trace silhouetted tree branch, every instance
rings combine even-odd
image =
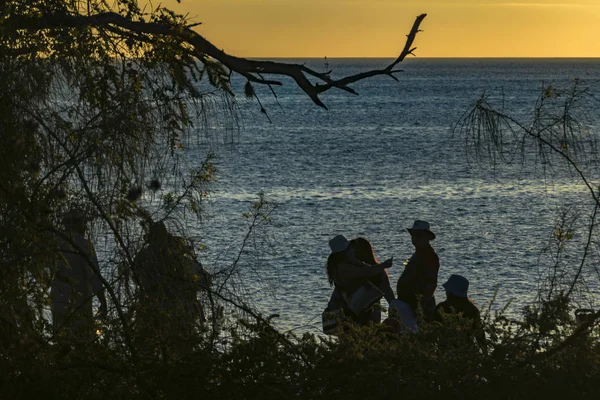
[[[577,283],[582,277],[590,246],[598,239],[596,220],[600,201],[597,184],[598,170],[593,168],[597,165],[597,133],[592,133],[582,121],[582,117],[592,106],[588,99],[595,99],[588,92],[588,88],[580,88],[580,82],[576,79],[572,87],[562,99],[564,93],[549,85],[544,88],[536,103],[531,121],[524,122],[502,110],[497,110],[488,103],[486,96],[482,96],[462,117],[455,130],[464,135],[468,150],[473,150],[475,158],[482,161],[489,161],[495,164],[497,160],[506,161],[506,154],[510,157],[518,155],[524,160],[527,155],[536,155],[541,163],[561,163],[561,170],[572,172],[586,188],[594,207],[587,230],[587,235],[583,248],[583,254],[572,280],[565,290],[557,290],[564,276],[556,276],[557,260],[554,266],[554,273],[546,299],[542,300],[540,318],[537,322],[542,323],[546,317],[567,323],[554,315],[557,308],[549,308],[551,315],[544,315],[544,304],[562,304],[568,306]],[[546,360],[564,350],[576,345],[577,341],[590,332],[600,322],[600,311],[596,311],[588,317],[569,334],[561,332],[557,340],[551,336],[549,331],[537,331],[536,345],[546,340],[548,344],[546,351],[537,350],[515,366],[525,367],[542,360]]]
[[[58,29],[71,29],[89,27],[106,30],[125,37],[133,36],[136,40],[149,42],[152,40],[146,35],[158,35],[165,36],[178,40],[181,47],[189,47],[189,51],[203,63],[209,62],[209,59],[214,59],[231,71],[240,74],[251,82],[269,85],[283,85],[280,81],[262,78],[262,75],[277,75],[290,77],[311,99],[316,104],[326,109],[325,105],[317,96],[332,88],[337,88],[353,94],[357,94],[349,85],[360,80],[380,75],[385,75],[397,80],[394,74],[402,71],[393,69],[417,48],[412,47],[420,26],[426,14],[417,16],[409,33],[403,50],[395,60],[385,68],[367,71],[338,79],[331,79],[329,74],[316,71],[304,65],[272,61],[252,60],[227,54],[198,33],[192,30],[190,25],[181,26],[168,22],[156,22],[136,21],[113,12],[105,12],[87,16],[57,12],[38,17],[21,15],[9,17],[5,20],[3,30],[16,30],[39,31]],[[307,76],[317,78],[324,83],[311,84]]]

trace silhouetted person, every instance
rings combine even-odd
[[[485,342],[485,336],[481,328],[481,322],[480,311],[468,296],[469,281],[464,276],[453,274],[443,285],[447,296],[446,300],[438,304],[435,309],[434,318],[435,320],[443,323],[444,319],[444,314],[457,314],[461,318],[471,319],[473,332],[480,346],[484,346]]]
[[[401,332],[411,332],[415,333],[418,332],[416,308],[417,310],[417,301],[416,296],[409,294],[411,289],[400,291],[400,297],[392,301],[388,309],[388,314],[389,318],[396,319],[401,325]]]
[[[438,272],[440,266],[438,257],[430,242],[435,239],[435,234],[431,231],[429,222],[420,220],[416,220],[411,228],[406,228],[410,235],[415,251],[406,265],[404,270],[397,283],[397,290],[398,298],[403,301],[412,306],[417,304],[416,298],[421,297],[421,304],[425,318],[428,319],[432,316],[435,308],[435,302],[434,293],[437,287]]]
[[[54,327],[57,332],[77,341],[86,342],[93,340],[95,333],[93,321],[92,299],[95,294],[98,298],[100,303],[99,314],[103,315],[106,313],[107,305],[103,286],[98,276],[99,270],[98,261],[92,243],[85,238],[87,219],[82,211],[74,209],[65,214],[62,221],[65,228],[64,237],[60,237],[59,258],[51,286],[52,314]]]
[[[149,225],[146,245],[135,257],[133,270],[135,282],[138,286],[139,302],[137,314],[140,319],[138,326],[142,327],[147,342],[145,348],[161,347],[165,356],[170,352],[180,353],[188,350],[189,339],[194,335],[195,327],[204,320],[204,313],[198,298],[198,291],[209,288],[211,281],[210,276],[195,259],[184,240],[169,233],[163,222],[154,222]]]
[[[355,256],[358,260],[370,266],[375,266],[380,264],[380,263],[375,254],[372,245],[367,239],[360,237],[351,240],[350,246],[354,249]],[[369,277],[369,281],[371,282],[381,289],[388,304],[392,302],[395,298],[395,296],[391,286],[387,269],[383,269],[378,275]]]
[[[389,301],[393,300],[393,292],[390,286],[388,277],[385,269],[392,266],[392,258],[380,264],[375,256],[371,245],[366,239],[360,238],[350,241],[344,235],[339,235],[330,240],[329,245],[331,249],[331,253],[327,261],[327,272],[330,283],[336,285],[328,306],[331,310],[342,306],[347,316],[359,324],[377,323],[381,321],[381,312],[376,305],[383,295]],[[357,314],[352,312],[348,307],[347,301],[362,286],[372,282],[380,291],[379,298],[373,301],[370,307]]]

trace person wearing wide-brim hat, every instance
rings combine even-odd
[[[411,228],[405,228],[411,234],[411,238],[424,236],[428,238],[428,240],[434,240],[437,236],[430,230],[430,226],[429,222],[421,220],[416,220]]]
[[[413,305],[417,305],[416,298],[421,297],[421,305],[426,318],[430,318],[433,314],[435,307],[435,300],[434,293],[437,287],[438,273],[440,265],[438,257],[430,242],[435,239],[436,235],[431,230],[429,222],[422,220],[416,220],[411,228],[405,228],[410,233],[412,243],[416,250],[406,264],[405,268],[397,284],[397,295],[399,299]]]
[[[472,320],[475,337],[480,345],[484,345],[485,337],[481,329],[481,322],[480,311],[478,308],[468,296],[469,282],[467,278],[457,274],[452,274],[446,282],[442,285],[446,292],[446,300],[438,304],[435,309],[434,318],[440,322],[444,323],[444,315],[449,314],[457,314],[462,318],[467,318]]]
[[[383,293],[388,301],[393,301],[393,292],[389,284],[389,279],[384,269],[391,267],[393,263],[392,259],[379,263],[375,256],[370,243],[364,238],[349,240],[343,235],[337,235],[329,241],[331,252],[327,260],[327,273],[330,284],[335,286],[328,305],[328,309],[333,309],[344,306],[344,295],[349,296],[366,283],[372,281]],[[361,315],[350,315],[353,320],[360,324],[367,323],[368,321],[379,322],[381,318],[380,312],[378,321],[374,313],[361,313]]]

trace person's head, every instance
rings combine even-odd
[[[346,251],[350,245],[350,241],[343,235],[337,235],[329,241],[329,245],[331,250],[331,254],[338,253],[342,253]]]
[[[353,243],[347,239],[344,235],[338,235],[330,240],[329,244],[332,254],[342,253],[352,262],[356,261],[355,247],[351,245]]]
[[[412,227],[405,229],[411,234],[411,240],[413,244],[416,248],[421,248],[429,245],[430,241],[435,239],[435,234],[430,230],[430,226],[429,222],[421,220],[415,220]]]
[[[62,221],[65,228],[69,230],[84,234],[86,230],[87,226],[87,219],[85,213],[80,208],[74,208],[63,214]]]
[[[446,292],[448,298],[455,297],[468,299],[468,293],[469,283],[468,279],[460,275],[454,274],[449,277],[449,280],[442,285]]]
[[[147,238],[148,242],[154,244],[166,244],[169,238],[169,234],[167,229],[165,223],[161,221],[151,222],[148,228]]]
[[[368,264],[374,265],[379,263],[374,253],[373,247],[367,239],[359,237],[350,241],[350,247],[354,249],[354,253],[357,259]]]
[[[350,241],[343,235],[337,235],[329,241],[331,252],[327,260],[327,273],[329,282],[333,285],[334,280],[335,272],[337,265],[343,262],[348,259],[352,258],[354,253],[354,249],[350,245]]]

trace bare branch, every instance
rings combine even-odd
[[[588,229],[588,235],[586,244],[584,249],[584,253],[582,257],[580,265],[566,295],[568,297],[570,296],[574,289],[581,275],[587,256],[592,240],[593,236],[593,231],[596,226],[596,218],[599,206],[599,205],[596,201],[594,209]]]
[[[256,75],[280,75],[292,78],[296,83],[311,99],[314,103],[326,109],[325,104],[317,97],[322,93],[332,88],[337,88],[353,94],[358,94],[347,85],[368,78],[380,75],[385,75],[395,78],[392,74],[396,72],[393,68],[416,49],[411,47],[419,30],[420,25],[427,14],[422,14],[417,17],[407,38],[404,48],[398,57],[386,68],[367,71],[335,80],[330,78],[328,74],[319,72],[300,64],[295,64],[279,62],[247,59],[230,55],[219,49],[201,35],[191,29],[191,25],[182,26],[166,23],[135,21],[113,12],[105,12],[90,16],[62,14],[43,15],[43,17],[13,16],[7,19],[4,23],[5,29],[14,29],[34,31],[62,28],[71,28],[91,26],[98,28],[108,29],[115,33],[114,27],[141,34],[166,36],[178,39],[192,47],[194,55],[203,61],[207,56],[216,60],[232,71],[238,73],[252,82],[270,85],[283,85],[278,81],[264,79]],[[307,75],[317,78],[324,83],[313,84],[308,80]]]

